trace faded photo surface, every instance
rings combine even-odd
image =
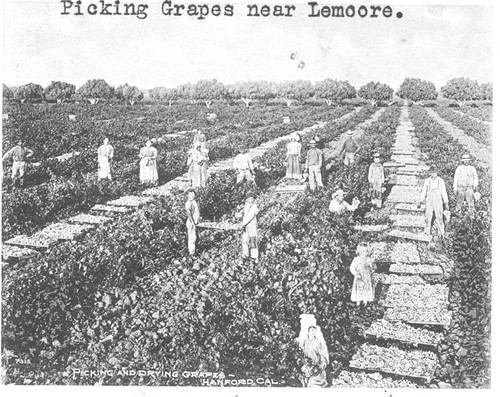
[[[115,386],[111,393],[181,392],[176,386],[189,386],[192,393],[223,392],[229,395],[334,388],[336,394],[363,388],[382,393],[424,393],[428,389],[492,389],[492,273],[492,169],[494,10],[492,5],[338,4],[313,1],[200,3],[181,1],[50,0],[46,1],[7,1],[2,3],[2,288],[1,371],[3,385],[95,386]]]

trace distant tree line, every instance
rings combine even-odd
[[[347,81],[328,78],[313,84],[307,80],[286,81],[275,83],[264,81],[242,81],[231,84],[224,84],[214,79],[202,80],[195,83],[187,83],[174,88],[156,87],[148,90],[147,95],[153,101],[166,103],[170,106],[181,99],[192,103],[203,102],[208,109],[216,101],[222,101],[228,104],[240,101],[247,107],[256,102],[266,103],[271,100],[281,99],[289,106],[295,103],[301,106],[309,99],[323,100],[329,106],[342,104],[346,100],[358,97],[368,101],[373,105],[378,105],[383,101],[390,101],[394,99],[394,90],[387,84],[372,81],[364,85],[357,90]],[[54,81],[44,89],[39,85],[32,83],[10,88],[3,84],[3,99],[15,99],[21,102],[41,100],[54,100],[59,103],[69,100],[87,100],[94,105],[101,100],[118,99],[133,105],[145,98],[145,93],[136,87],[124,84],[114,88],[101,79],[91,79],[77,89],[74,85],[59,81]],[[441,90],[442,96],[455,102],[459,106],[463,106],[468,101],[493,99],[493,83],[480,84],[475,80],[461,77],[449,80]],[[434,83],[417,78],[406,78],[395,94],[398,98],[420,103],[437,99],[438,92]]]

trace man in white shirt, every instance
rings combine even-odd
[[[469,210],[474,210],[474,206],[475,202],[474,193],[478,186],[478,178],[476,168],[470,164],[470,156],[467,154],[463,154],[461,161],[464,162],[457,167],[454,177],[454,183],[453,187],[455,195],[457,196],[456,209],[458,213],[462,208],[465,200],[467,202]]]
[[[235,158],[233,163],[233,167],[237,173],[237,184],[238,184],[244,181],[254,182],[254,169],[251,157],[248,153],[245,153],[245,148],[240,148],[239,151],[240,152]]]
[[[448,197],[445,184],[443,179],[437,176],[437,169],[433,164],[430,168],[430,177],[425,180],[421,193],[420,204],[425,203],[425,216],[426,220],[425,233],[430,236],[433,216],[434,214],[439,236],[444,236],[443,205],[445,210],[448,210]]]

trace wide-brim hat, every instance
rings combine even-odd
[[[380,158],[380,154],[377,152],[376,151],[373,155],[374,158]]]
[[[461,158],[462,162],[464,160],[469,160],[471,159],[469,154],[465,153],[463,154],[462,154]]]
[[[250,198],[254,198],[254,199],[256,198],[256,194],[252,192],[250,192],[246,194],[245,197],[246,199]]]
[[[314,140],[312,140],[308,143],[312,146],[314,146],[318,143]]]
[[[353,132],[352,131],[348,131],[347,134],[347,136],[353,136]]]
[[[344,191],[341,189],[339,189],[332,194],[332,198],[336,198],[340,196],[340,195],[344,195]]]
[[[186,190],[186,194],[193,193],[197,194],[196,193],[196,190],[193,188],[189,188]]]
[[[433,163],[429,168],[429,173],[437,173],[437,168]]]

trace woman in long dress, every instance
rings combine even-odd
[[[303,354],[303,364],[301,368],[302,375],[301,380],[304,387],[327,387],[326,368],[329,362],[329,356],[328,349],[321,333],[317,326],[312,325],[308,329],[308,333],[307,338],[299,341]]]
[[[151,146],[151,142],[149,139],[146,143],[146,146],[140,149],[139,157],[141,158],[140,163],[140,179],[141,183],[156,184],[158,183],[157,157],[157,149]]]
[[[98,178],[99,180],[103,179],[107,179],[111,180],[111,166],[110,164],[113,158],[114,152],[113,146],[109,145],[109,139],[105,138],[102,145],[98,148]]]
[[[352,287],[351,298],[352,301],[356,302],[358,307],[362,301],[366,304],[373,301],[375,293],[372,276],[375,270],[373,260],[368,255],[368,245],[365,243],[360,243],[357,248],[357,256],[353,260],[350,267],[350,271],[354,275],[354,279]]]
[[[195,148],[190,149],[188,153],[188,157],[189,175],[191,182],[191,187],[195,188],[202,187],[206,187],[206,181],[207,177],[206,172],[206,163],[208,159],[202,151],[202,145],[198,142]]]
[[[291,141],[287,145],[287,149],[286,162],[287,160],[286,176],[287,178],[296,179],[302,179],[302,174],[300,170],[300,163],[301,145],[299,141],[299,138],[297,134],[291,134]]]

